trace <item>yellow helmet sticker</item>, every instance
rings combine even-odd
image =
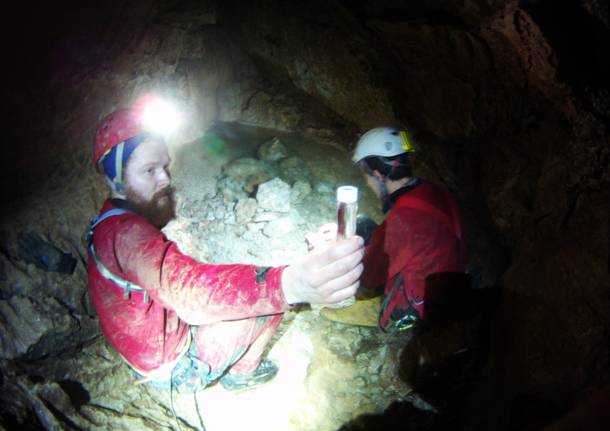
[[[413,151],[414,149],[408,138],[407,133],[406,131],[400,131],[399,134],[400,137],[402,142],[402,149],[405,151]]]

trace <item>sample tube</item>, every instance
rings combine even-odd
[[[353,186],[342,186],[337,189],[337,240],[346,239],[355,235],[356,231],[356,227],[358,206],[358,189]],[[327,306],[331,308],[343,308],[353,305],[356,301],[354,295],[342,301]]]
[[[356,231],[356,227],[358,206],[358,189],[353,186],[342,186],[337,188],[336,196],[337,198],[337,223],[338,227],[337,232],[337,239],[346,239],[355,235]]]

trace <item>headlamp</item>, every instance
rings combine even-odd
[[[182,121],[181,115],[175,106],[166,100],[155,98],[145,103],[141,112],[141,122],[143,129],[154,134],[166,136],[177,130],[177,128],[181,125]]]

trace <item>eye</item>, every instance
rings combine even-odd
[[[147,173],[152,175],[153,173],[154,175],[155,169],[154,167],[153,167],[149,167],[146,171]]]

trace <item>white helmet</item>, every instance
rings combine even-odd
[[[396,156],[403,153],[413,151],[414,149],[407,136],[406,132],[394,127],[377,127],[366,132],[359,140],[356,146],[352,160],[356,163],[367,157],[373,156],[390,157]]]

